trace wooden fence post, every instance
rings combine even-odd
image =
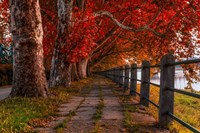
[[[114,83],[115,81],[115,68],[112,69],[112,73],[113,79],[112,79]]]
[[[147,107],[149,106],[149,102],[144,98],[148,98],[149,100],[149,87],[150,87],[149,83],[146,82],[150,82],[150,63],[147,61],[143,61],[142,64],[142,70],[141,75],[142,73],[141,78],[141,84],[140,95],[141,93],[140,98],[140,103],[145,106]]]
[[[105,77],[107,77],[108,76],[107,71],[107,70],[103,73],[105,73]]]
[[[113,82],[114,77],[113,72],[113,68],[111,68],[110,71],[110,78]]]
[[[113,79],[113,74],[112,76],[113,70],[111,67],[110,72],[110,77],[112,81]]]
[[[115,80],[114,80],[117,85],[117,67],[115,67],[114,73],[115,77]]]
[[[121,87],[123,87],[124,82],[124,78],[123,73],[124,69],[123,71],[124,67],[122,66],[120,66],[120,76],[119,74],[120,78],[119,85]]]
[[[116,66],[113,70],[113,80],[116,84]]]
[[[128,89],[129,87],[129,81],[130,77],[129,79],[130,75],[129,77],[130,73],[130,69],[129,65],[125,65],[125,76],[124,81],[125,79],[124,84],[124,89]]]
[[[136,92],[135,94],[136,91],[137,85],[137,79],[136,81],[137,77],[137,64],[132,64],[131,69],[131,77],[130,90],[130,95],[135,96],[136,96]]]
[[[117,85],[121,86],[120,85],[120,77],[121,79],[120,74],[120,67],[117,67]]]
[[[173,114],[174,106],[174,93],[173,91],[169,91],[168,88],[174,88],[174,84],[175,70],[175,66],[167,66],[167,64],[176,62],[175,61],[175,59],[173,55],[172,54],[168,54],[164,56],[163,57],[161,60],[161,64],[160,68],[161,70],[160,87],[160,92],[159,109],[159,125],[162,127],[166,127],[171,121],[170,117],[166,114],[169,112]]]
[[[109,73],[110,76],[111,81],[112,79],[112,69],[110,69],[110,75]]]
[[[111,79],[110,75],[111,73],[110,68],[108,71],[108,75],[109,79]]]
[[[106,74],[107,72],[107,78],[109,78],[109,70],[107,70]]]
[[[109,80],[110,78],[110,68],[107,73]]]

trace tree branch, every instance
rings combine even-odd
[[[156,31],[153,29],[149,28],[149,25],[153,23],[154,22],[156,17],[160,14],[159,13],[158,11],[157,15],[154,16],[157,16],[153,18],[153,20],[151,21],[146,25],[139,28],[137,28],[126,26],[121,23],[115,18],[114,17],[110,12],[101,10],[99,11],[98,11],[95,13],[94,14],[95,17],[104,16],[108,17],[109,18],[119,27],[125,30],[126,30],[134,32],[149,31],[153,33],[155,35],[162,38],[163,36],[164,38],[164,33],[159,33],[161,32]]]

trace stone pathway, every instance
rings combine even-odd
[[[133,133],[131,132],[138,133],[170,133],[169,130],[165,129],[162,129],[158,127],[158,123],[156,119],[148,113],[145,107],[139,104],[139,103],[136,99],[135,101],[135,96],[134,98],[131,96],[126,93],[128,92],[124,92],[124,89],[122,88],[116,88],[115,91],[119,97],[123,97],[128,98],[124,101],[121,101],[122,106],[129,106],[128,108],[132,107],[132,110],[127,112],[129,112],[129,118],[133,118],[129,120],[132,122],[131,128],[133,128],[133,131],[132,131],[128,129],[125,131],[128,133]]]
[[[36,128],[35,127],[34,132],[45,133],[56,133],[56,127],[57,127],[68,119],[69,115],[70,115],[78,109],[80,105],[85,99],[84,97],[75,97],[71,98],[68,102],[61,104],[58,108],[58,110],[57,115],[59,115],[44,128],[43,127],[41,128]]]
[[[123,121],[124,117],[123,114],[123,109],[119,102],[118,98],[114,95],[113,96],[112,88],[107,85],[103,85],[102,88],[104,99],[103,97],[104,101],[105,107],[104,105],[103,111],[102,118],[100,122],[101,128],[101,132],[104,133],[118,133],[123,132]]]
[[[8,97],[11,91],[11,87],[13,86],[1,86],[0,89],[0,100],[2,100]]]
[[[100,76],[96,76],[91,84],[91,89],[89,93],[85,90],[85,94],[79,96],[73,97],[67,102],[60,105],[57,113],[57,117],[52,120],[46,127],[35,128],[34,131],[41,133],[57,133],[55,132],[62,133],[129,133],[124,127],[124,107],[120,104],[119,99],[112,91],[116,89],[111,82],[108,82],[108,80]],[[135,123],[142,125],[145,128],[140,128],[138,132],[145,133],[152,133],[156,132],[161,133],[166,133],[158,130],[154,130],[154,128],[149,128],[148,124],[154,126],[156,122],[154,118],[148,115],[141,108],[141,112],[133,112],[131,115],[134,117]],[[99,121],[95,120],[95,115],[98,110],[99,103],[103,103],[103,107],[101,109],[101,115],[98,120]]]
[[[64,131],[66,133],[89,133],[93,130],[94,126],[94,124],[93,117],[96,112],[96,106],[98,105],[99,101],[100,100],[98,95],[99,91],[99,89],[96,83],[95,84],[92,89],[90,93],[90,94],[85,97],[85,100],[76,111],[75,115],[74,115],[68,123],[66,123],[66,127]]]

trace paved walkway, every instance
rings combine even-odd
[[[0,88],[0,100],[4,99],[8,97],[11,91],[11,86],[3,86],[1,87]]]
[[[67,102],[62,104],[58,107],[57,116],[54,120],[49,123],[46,127],[39,127],[34,129],[35,132],[44,133],[57,133],[55,132],[62,133],[128,133],[129,131],[125,128],[124,123],[125,118],[124,113],[124,107],[122,102],[120,102],[119,97],[113,90],[120,89],[116,87],[115,88],[113,83],[106,79],[100,76],[96,76],[91,84],[91,88],[87,89],[79,96],[73,97]],[[138,112],[132,115],[135,117],[137,123],[144,123],[148,125],[146,122],[146,117],[148,123],[148,119],[151,126],[156,123],[154,119],[148,116],[143,112]],[[156,129],[152,128],[146,128],[146,125],[143,125],[144,128],[139,129],[138,132],[153,133],[155,132],[160,133],[165,133],[165,131],[160,131]]]

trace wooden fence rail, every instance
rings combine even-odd
[[[200,63],[200,59],[191,60],[179,62],[175,62],[175,59],[173,55],[169,54],[163,56],[161,60],[160,64],[152,66],[150,64],[148,61],[143,61],[141,67],[137,67],[137,64],[135,64],[131,65],[131,67],[127,65],[125,66],[118,67],[98,73],[109,78],[119,85],[119,86],[124,88],[125,89],[130,89],[130,95],[134,96],[139,95],[140,97],[140,104],[145,106],[148,107],[149,103],[155,106],[158,110],[159,125],[162,127],[167,127],[168,124],[173,120],[177,121],[178,122],[189,129],[190,130],[196,133],[200,133],[200,131],[189,124],[180,119],[174,115],[174,92],[180,93],[186,95],[200,99],[200,95],[198,94],[185,91],[177,89],[174,86],[175,74],[175,65],[185,64],[196,63]],[[161,75],[160,80],[160,85],[150,82],[150,68],[160,67],[160,71]],[[152,85],[156,86],[160,88],[159,97],[159,103],[158,105],[149,99],[150,91],[150,85]],[[137,79],[137,69],[141,69],[141,80]],[[140,93],[136,91],[137,84],[138,80],[141,84]]]

